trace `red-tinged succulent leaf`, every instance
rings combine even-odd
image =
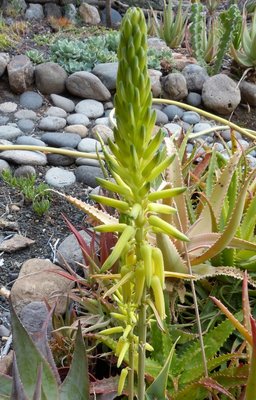
[[[252,353],[250,362],[250,366],[248,379],[247,383],[246,388],[245,400],[255,400],[256,388],[256,323],[255,319],[251,316],[250,318],[252,335],[253,340],[252,349]]]
[[[251,326],[250,319],[251,311],[249,299],[248,290],[248,280],[247,271],[245,271],[244,274],[244,276],[242,288],[242,298],[243,318],[243,323],[246,329],[251,333]]]
[[[215,390],[219,393],[221,393],[225,395],[230,399],[232,400],[236,400],[232,394],[215,380],[209,377],[208,377],[200,380],[200,384],[208,389]]]
[[[15,353],[14,352],[13,363],[13,368],[12,372],[13,380],[12,390],[10,399],[13,400],[29,400],[29,399],[26,395],[22,384],[21,382],[17,364],[16,357]]]
[[[206,153],[201,162],[199,162],[196,166],[193,171],[193,176],[197,178],[200,178],[208,166],[211,159],[212,155],[211,153]]]
[[[96,380],[90,384],[90,394],[93,395],[97,395],[97,399],[98,399],[98,395],[103,394],[109,395],[110,394],[117,396],[117,392],[119,377],[117,374],[117,376],[99,380]]]
[[[69,280],[80,284],[83,285],[87,286],[88,284],[88,282],[87,282],[83,279],[76,278],[76,277],[72,275],[67,272],[63,271],[49,270],[47,271],[54,273],[55,273],[66,278],[66,279],[70,279]]]
[[[25,393],[28,398],[32,398],[35,390],[35,385],[37,380],[38,368],[42,364],[42,389],[47,400],[58,400],[59,398],[58,385],[55,377],[52,368],[38,349],[33,341],[21,323],[12,305],[10,305],[13,337],[14,349],[16,356],[18,369],[20,377]]]
[[[213,296],[209,296],[210,298],[217,306],[226,316],[235,328],[239,331],[246,341],[252,345],[252,337],[250,333],[235,317],[227,308],[227,307],[223,305],[223,303],[214,297]]]
[[[249,368],[248,364],[243,364],[237,367],[232,367],[226,368],[220,371],[212,374],[211,377],[215,380],[220,384],[226,388],[240,387],[245,385],[247,381],[248,378]]]
[[[88,364],[85,345],[83,340],[81,328],[80,324],[79,324],[76,337],[74,355],[73,353],[73,358],[69,372],[65,380],[60,388],[60,400],[80,400],[89,399],[89,385]]]
[[[7,400],[9,400],[11,395],[13,380],[11,377],[6,375],[0,374],[0,399]]]

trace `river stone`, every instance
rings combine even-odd
[[[9,119],[9,117],[5,116],[0,116],[0,126],[5,125],[8,123]]]
[[[20,119],[17,123],[18,127],[22,130],[22,132],[26,133],[30,133],[34,130],[35,126],[34,122],[32,120],[28,119]]]
[[[47,156],[47,160],[49,165],[58,166],[69,166],[73,164],[74,164],[74,158],[66,155],[60,154],[48,153]]]
[[[194,107],[199,107],[201,105],[202,99],[201,95],[199,93],[193,92],[189,92],[189,93],[186,99],[186,103]]]
[[[22,95],[20,97],[20,103],[22,106],[27,108],[33,110],[39,109],[42,105],[43,104],[43,100],[42,96],[35,92],[29,91],[22,93]]]
[[[8,78],[9,83],[11,90],[15,93],[22,93],[26,91],[30,87],[34,81],[34,69],[31,60],[27,56],[23,55],[16,55],[9,63],[7,66]]]
[[[80,141],[81,141],[81,137],[77,134],[71,133],[51,132],[47,132],[41,136],[41,140],[43,141],[50,146],[57,147],[65,147],[76,148]]]
[[[173,105],[169,105],[163,108],[165,109],[161,110],[166,114],[170,121],[172,121],[175,117],[182,118],[183,114],[184,114],[184,110],[181,108],[177,106]]]
[[[76,72],[72,74],[67,78],[66,83],[66,87],[70,94],[83,98],[88,99],[92,99],[102,101],[106,101],[110,99],[111,95],[109,91],[96,75],[86,71],[79,71],[81,72]]]
[[[74,111],[75,107],[75,103],[71,100],[65,97],[55,94],[51,94],[50,97],[52,101],[55,106],[61,108],[67,112],[70,113]]]
[[[230,129],[226,129],[226,130],[220,132],[220,133],[222,137],[225,141],[230,141],[231,139],[231,131]],[[234,134],[236,139],[241,139],[242,137],[240,133],[235,131]]]
[[[191,125],[192,125],[196,124],[200,122],[200,115],[198,113],[191,111],[187,111],[183,113],[182,119],[183,121]]]
[[[80,157],[78,157],[75,162],[78,166],[84,165],[100,167],[100,165],[99,161],[95,159],[91,159]]]
[[[209,78],[207,71],[202,67],[197,64],[189,64],[183,69],[182,73],[184,76],[186,80],[188,91],[193,92],[197,92],[201,93],[203,86],[204,82]]]
[[[164,124],[168,123],[168,117],[166,113],[158,109],[155,109],[154,107],[154,109],[156,113],[156,124],[159,125],[164,125]]]
[[[118,62],[112,62],[110,63],[100,63],[95,66],[92,71],[92,73],[96,75],[106,87],[109,90],[115,90],[116,88],[116,82],[118,66]]]
[[[102,172],[101,168],[96,167],[96,166],[83,165],[76,168],[75,172],[76,178],[78,182],[81,182],[89,186],[94,188],[98,186],[98,184],[96,180],[96,177],[104,178],[103,172]]]
[[[57,255],[58,263],[64,267],[66,267],[66,263],[70,266],[75,270],[77,270],[78,266],[78,264],[83,264],[84,262],[82,251],[78,242],[74,234],[70,234],[59,244]],[[92,239],[90,234],[83,230],[80,230],[79,233],[85,241],[89,247],[90,244]]]
[[[15,112],[17,108],[17,104],[13,102],[5,102],[0,104],[0,112],[7,113],[11,113]]]
[[[120,23],[121,23],[122,17],[120,13],[116,10],[112,8],[110,9],[111,21],[111,26],[114,27],[119,27]],[[101,20],[102,24],[106,25],[106,8],[104,8],[101,13]]]
[[[15,144],[20,145],[26,145],[37,146],[41,146],[45,147],[46,145],[42,140],[29,136],[19,136],[16,141]]]
[[[90,122],[89,118],[85,115],[81,113],[76,113],[69,115],[67,118],[67,123],[71,125],[82,125],[87,126],[91,123]]]
[[[91,130],[91,137],[97,140],[99,135],[105,144],[107,144],[108,140],[109,139],[114,140],[114,136],[113,132],[111,128],[105,125],[99,125],[101,124],[94,126]]]
[[[17,119],[24,119],[35,120],[37,119],[37,115],[33,110],[29,110],[25,109],[24,110],[20,110],[15,113],[14,116]]]
[[[90,25],[98,25],[100,22],[100,16],[98,10],[95,6],[90,5],[86,3],[82,3],[79,8],[79,14],[84,23]]]
[[[237,86],[237,83],[230,78],[226,75],[222,74],[218,74],[211,77],[206,80],[203,86],[202,95],[202,99],[205,107],[219,114],[223,115],[227,115],[234,111],[240,102],[241,98],[240,90]]]
[[[182,127],[179,125],[175,123],[167,123],[169,124],[165,124],[163,128],[165,129],[168,134],[168,135],[177,137],[178,136],[180,135],[182,131]]]
[[[30,20],[41,20],[44,18],[44,14],[43,7],[41,4],[32,4],[30,3],[28,8],[27,9],[25,13],[25,19]]]
[[[58,117],[62,118],[66,118],[67,116],[67,115],[66,111],[59,107],[49,107],[45,114],[48,116]]]
[[[46,62],[48,63],[43,63],[35,67],[35,80],[37,88],[41,93],[46,94],[50,94],[54,93],[59,94],[65,91],[65,83],[67,78],[67,74],[63,67],[56,63],[52,62]]]
[[[256,84],[251,82],[248,82],[243,80],[240,84],[239,86],[241,93],[241,98],[242,102],[250,105],[251,106],[256,107]]]
[[[78,150],[87,153],[96,152],[96,150],[101,151],[101,145],[99,141],[92,138],[83,138],[78,145]]]
[[[12,141],[12,140],[17,138],[18,136],[22,135],[22,131],[18,128],[13,126],[7,125],[3,125],[1,126],[0,127],[0,139],[3,139]]]
[[[22,165],[39,165],[43,166],[47,164],[47,160],[45,154],[39,152],[23,150],[6,150],[0,153],[0,158],[4,159],[11,162]]]
[[[24,177],[28,178],[29,177],[36,176],[36,171],[34,167],[30,165],[24,165],[19,167],[15,170],[14,175],[16,177]]]
[[[84,138],[88,136],[88,127],[87,129],[84,125],[80,125],[79,124],[75,125],[70,125],[64,128],[64,131],[67,132],[74,133],[78,134],[81,138]]]
[[[66,125],[66,120],[63,118],[55,117],[51,116],[47,116],[47,117],[42,118],[39,123],[39,129],[46,131],[54,131],[59,130],[65,127]]]
[[[95,125],[103,125],[109,127],[110,127],[110,123],[108,115],[107,117],[102,117],[98,118],[94,121]]]
[[[160,97],[162,90],[162,88],[160,78],[162,77],[162,73],[160,71],[152,69],[149,69],[148,71],[151,84],[151,89],[153,97],[158,98],[156,97]]]
[[[193,132],[197,133],[198,132],[204,131],[209,129],[213,127],[212,126],[210,123],[204,122],[198,122],[200,123],[196,123],[193,128]]]
[[[0,159],[0,174],[2,174],[2,172],[6,170],[10,171],[11,170],[10,166],[7,161],[3,160]]]
[[[62,268],[50,262],[49,260],[33,258],[26,261],[22,266],[19,275],[19,277],[15,282],[11,290],[12,305],[18,314],[21,312],[22,308],[33,301],[47,301],[51,307],[56,305],[55,311],[58,315],[66,312],[67,296],[74,285],[74,283],[58,273],[64,272]]]
[[[47,171],[45,176],[45,180],[47,184],[56,188],[61,188],[73,185],[76,181],[76,179],[75,174],[71,171],[56,167],[52,167]]]
[[[167,76],[162,79],[162,83],[163,89],[167,97],[168,98],[174,100],[178,100],[176,101],[182,100],[187,97],[188,93],[188,91],[185,77],[181,73],[177,72],[173,72],[175,73],[169,73]]]
[[[79,113],[86,115],[89,118],[96,119],[97,117],[101,117],[104,113],[104,108],[102,104],[98,101],[94,100],[88,100],[83,100],[76,104],[75,110],[78,114]]]

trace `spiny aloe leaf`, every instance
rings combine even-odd
[[[228,398],[232,400],[236,400],[232,394],[227,391],[229,390],[226,389],[221,385],[213,379],[209,377],[208,377],[200,380],[200,384],[205,387],[211,389],[212,389],[221,393],[228,397]]]
[[[14,352],[13,365],[12,373],[13,377],[13,383],[11,396],[11,400],[29,400],[29,399],[26,395],[22,384],[20,378],[18,370],[16,358],[15,354]]]
[[[225,320],[212,330],[207,333],[204,337],[205,354],[207,359],[213,358],[234,330],[233,326],[229,320]],[[199,342],[195,342],[187,348],[181,356],[176,359],[175,365],[171,365],[171,375],[175,376],[180,375],[183,371],[188,369],[192,369],[194,365],[202,364],[202,356]],[[242,312],[236,314],[237,319],[241,320],[242,316]],[[193,363],[191,363],[191,359],[193,359]]]
[[[157,245],[160,249],[162,251],[164,262],[165,270],[174,272],[187,273],[188,271],[187,265],[186,265],[175,246],[171,239],[165,234],[162,233],[156,234],[156,239]]]
[[[37,380],[38,369],[41,364],[42,366],[42,389],[47,400],[59,400],[58,386],[53,371],[48,363],[39,351],[31,338],[21,323],[12,306],[11,305],[12,327],[14,348],[17,360],[17,364],[21,381],[23,385],[25,394],[30,398],[32,398],[34,393]]]
[[[198,264],[200,265],[193,266],[192,269],[193,275],[195,280],[200,280],[216,276],[226,276],[234,278],[239,280],[243,280],[244,278],[244,273],[240,269],[233,267],[229,267],[221,266],[215,267],[208,264]],[[256,281],[249,277],[248,276],[248,281],[252,287],[256,288]]]
[[[253,341],[252,348],[252,353],[250,363],[250,367],[248,379],[246,387],[246,391],[245,400],[253,400],[255,399],[256,387],[256,322],[251,316],[250,320],[251,324],[252,337]]]
[[[166,400],[166,393],[165,395],[166,390],[168,375],[174,352],[177,341],[176,342],[172,347],[170,351],[169,355],[163,367],[158,375],[154,381],[149,387],[146,392],[146,396],[148,400]]]
[[[241,219],[244,207],[245,200],[247,195],[247,190],[252,178],[256,175],[256,170],[254,170],[248,178],[241,190],[237,199],[236,206],[231,217],[226,226],[219,239],[205,252],[200,256],[195,258],[190,264],[195,265],[201,263],[213,257],[219,253],[225,248],[229,245],[236,232]]]
[[[170,138],[165,138],[166,152],[168,156],[174,154],[176,155],[171,165],[166,169],[166,173],[165,177],[167,182],[171,183],[172,187],[184,187],[184,183],[181,166],[177,150],[173,142]],[[185,196],[181,194],[174,199],[180,221],[176,221],[176,225],[179,230],[180,228],[180,222],[181,224],[182,232],[187,232],[189,224],[188,219],[187,209],[186,207]]]
[[[0,374],[0,400],[10,399],[12,388],[13,381],[12,378],[6,375],[4,375]]]
[[[89,387],[88,366],[86,352],[80,324],[79,324],[76,336],[75,347],[72,363],[68,374],[65,380],[60,388],[60,400],[80,400],[89,399]]]
[[[219,220],[221,213],[222,208],[229,186],[231,179],[241,157],[241,152],[236,152],[229,160],[229,161],[223,170],[219,179],[215,184],[210,197],[209,200],[217,220]],[[199,221],[190,231],[191,236],[196,234],[200,234],[209,232],[209,222],[211,219],[210,211],[208,205],[206,204],[201,213],[198,217]]]
[[[241,222],[240,228],[241,234],[241,238],[245,240],[250,240],[253,238],[256,221],[256,196],[254,196],[251,201],[243,217],[242,224]]]

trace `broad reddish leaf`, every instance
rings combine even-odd
[[[232,400],[236,400],[231,393],[216,381],[213,379],[209,377],[208,378],[204,378],[200,380],[199,384],[209,389],[215,390],[225,395],[230,399]]]

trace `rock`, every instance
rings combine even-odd
[[[192,125],[196,124],[200,122],[200,115],[198,113],[191,111],[187,111],[183,113],[182,119],[183,121],[191,125]]]
[[[166,45],[165,41],[157,37],[151,37],[153,38],[148,38],[148,48],[152,48],[156,50],[163,50],[170,51],[170,55],[171,53],[170,48]]]
[[[0,326],[0,337],[7,337],[9,336],[11,332],[10,333],[10,329],[6,328],[2,323]]]
[[[175,123],[169,123],[164,125],[164,130],[166,130],[169,136],[173,136],[177,137],[181,134],[182,130],[182,127],[179,125]]]
[[[111,26],[114,27],[118,27],[120,25],[122,18],[121,14],[116,10],[112,8],[110,9],[111,21]],[[102,24],[106,25],[106,8],[104,8],[101,12],[101,20]]]
[[[97,180],[96,182],[96,177],[104,178],[103,172],[102,172],[101,168],[96,167],[96,166],[83,165],[78,167],[75,171],[76,178],[78,182],[81,182],[93,188],[97,187],[98,185]]]
[[[69,234],[61,243],[58,248],[57,256],[58,258],[58,263],[64,267],[66,263],[71,266],[74,270],[77,270],[78,266],[78,264],[84,264],[84,260],[82,252],[79,244],[74,234]],[[83,239],[84,239],[88,246],[90,245],[92,239],[90,235],[90,234],[83,230],[80,230],[79,232]]]
[[[81,141],[81,137],[77,134],[73,133],[50,132],[47,132],[41,136],[41,140],[43,141],[50,146],[57,147],[63,147],[76,148],[80,141]]]
[[[160,71],[152,69],[149,69],[148,71],[151,83],[151,89],[153,96],[154,97],[158,97],[161,95],[162,89],[160,78],[162,77],[162,73]]]
[[[78,150],[87,153],[96,152],[96,150],[101,151],[101,145],[99,141],[92,138],[83,138],[78,145]]]
[[[27,9],[25,13],[25,19],[30,20],[41,20],[44,18],[44,14],[43,7],[41,4],[32,4],[30,3],[28,8]]]
[[[79,158],[76,159],[75,164],[81,166],[79,165],[95,166],[100,168],[100,164],[98,160],[94,159],[91,159],[79,157]]]
[[[37,88],[41,93],[46,94],[53,94],[51,93],[58,94],[64,92],[65,88],[65,83],[67,78],[67,74],[63,67],[62,67],[56,63],[52,62],[46,62],[35,67],[35,81]]]
[[[241,98],[240,91],[236,83],[230,78],[226,75],[222,74],[218,74],[211,77],[206,80],[203,86],[202,95],[202,99],[205,107],[219,114],[227,115],[234,111],[240,102]]]
[[[109,91],[106,87],[100,80],[98,77],[91,73],[86,71],[82,71],[80,72],[76,72],[72,74],[67,78],[66,83],[66,88],[72,95],[87,99],[92,99],[102,101],[106,101],[110,99],[111,95]]]
[[[0,251],[2,251],[8,253],[12,253],[19,250],[23,249],[35,243],[35,241],[21,235],[15,234],[9,239],[3,240],[0,244]]]
[[[37,119],[37,115],[34,111],[25,109],[24,110],[20,110],[15,113],[14,116],[15,118],[20,119],[24,119],[35,120]]]
[[[7,113],[11,113],[15,112],[17,108],[17,104],[13,102],[5,102],[0,104],[0,112]]]
[[[250,105],[251,106],[256,107],[256,84],[251,82],[248,82],[243,80],[240,84],[239,86],[241,94],[241,99],[242,103],[245,103]]]
[[[43,103],[42,95],[41,97],[38,93],[30,91],[26,91],[28,92],[24,92],[20,97],[20,103],[22,106],[27,108],[31,110],[35,110],[41,107]]]
[[[22,145],[40,146],[44,146],[45,148],[46,144],[41,140],[30,136],[19,136],[17,139],[15,144]]]
[[[46,18],[50,18],[50,22],[52,17],[58,19],[62,17],[62,12],[61,7],[56,4],[52,3],[45,4],[44,7],[45,16]]]
[[[49,165],[58,166],[69,166],[73,164],[74,164],[74,159],[75,158],[60,154],[49,153],[48,155],[47,153],[47,160]]]
[[[182,118],[183,114],[184,114],[184,110],[181,108],[177,106],[173,105],[169,105],[169,106],[164,107],[163,112],[166,114],[170,121],[172,121],[175,117]]]
[[[11,290],[11,294],[12,304],[18,314],[21,312],[22,308],[33,301],[47,301],[51,307],[56,304],[55,312],[60,314],[64,313],[66,309],[67,295],[73,286],[73,282],[59,274],[63,269],[47,260],[34,258],[26,261],[22,266],[17,280],[14,284]]]
[[[9,117],[5,116],[0,116],[0,126],[5,125],[8,123],[9,119]]]
[[[76,8],[74,4],[66,4],[65,6],[64,13],[64,17],[65,17],[71,21],[71,22],[76,23],[77,12]]]
[[[0,158],[4,159],[11,162],[22,165],[41,165],[43,166],[47,164],[47,160],[45,154],[38,152],[22,150],[6,150],[0,153]]]
[[[199,107],[201,105],[202,99],[200,94],[195,92],[189,92],[189,93],[185,101],[186,101],[186,103],[190,105],[195,107]]]
[[[76,113],[69,115],[67,118],[67,123],[71,125],[83,125],[87,127],[90,123],[90,122],[89,118],[85,115],[81,113]]]
[[[9,62],[10,62],[10,58],[9,53],[1,52],[0,53],[0,78],[3,75],[6,69]]]
[[[89,119],[90,118],[94,119],[100,117],[104,114],[104,109],[103,105],[99,101],[93,100],[83,100],[76,104],[75,110],[78,114],[79,113],[86,115]]]
[[[14,175],[16,177],[23,177],[27,178],[29,177],[36,176],[36,171],[34,167],[29,165],[24,165],[20,167],[19,167],[15,170]]]
[[[2,174],[2,172],[7,170],[10,171],[11,169],[8,163],[4,160],[1,160],[0,158],[0,174]]]
[[[66,120],[63,118],[49,116],[41,119],[38,126],[39,128],[40,129],[46,131],[54,131],[59,130],[65,127],[66,125]]]
[[[47,171],[45,176],[45,180],[47,184],[56,188],[61,188],[73,185],[76,181],[76,179],[75,174],[71,171],[65,170],[61,168],[56,167],[52,167]]]
[[[114,137],[113,132],[111,128],[105,125],[99,125],[101,124],[94,126],[91,130],[91,137],[97,140],[98,138],[97,134],[98,135],[100,136],[105,144],[107,144],[108,140],[109,139],[114,140]]]
[[[0,126],[0,139],[10,140],[10,141],[17,138],[18,136],[22,135],[22,131],[18,128],[13,126],[6,125],[8,126],[2,125],[4,126]]]
[[[225,141],[230,141],[231,139],[231,130],[229,129],[223,131],[221,131],[220,134]],[[236,138],[237,139],[241,139],[242,137],[240,133],[238,132],[234,132],[234,134]]]
[[[167,76],[163,78],[162,83],[163,89],[167,96],[169,98],[173,100],[182,100],[187,97],[188,93],[185,77],[181,73],[177,72],[178,73],[171,73],[167,75]]]
[[[82,3],[79,8],[79,12],[80,16],[85,24],[92,25],[96,25],[100,23],[100,16],[97,8],[86,3]]]
[[[66,118],[67,116],[67,115],[66,111],[61,108],[57,107],[49,107],[47,111],[46,110],[46,115],[48,116],[52,116],[62,118]]]
[[[35,334],[38,334],[42,329],[43,325],[45,322],[49,313],[45,302],[41,301],[32,301],[23,307],[20,312],[20,318],[23,325],[30,335],[34,338]],[[52,328],[51,319],[47,327],[47,335],[50,339]]]
[[[64,131],[67,132],[74,133],[78,134],[81,138],[84,138],[88,136],[88,129],[83,125],[78,124],[74,125],[70,125],[64,128]]]
[[[168,117],[166,113],[158,109],[154,109],[156,113],[156,124],[159,125],[163,125],[168,123]]]
[[[102,117],[98,118],[94,121],[95,125],[103,125],[109,127],[110,127],[109,117]]]
[[[186,55],[180,53],[172,52],[173,64],[175,70],[182,71],[187,65],[196,64],[197,62],[195,58],[186,56]]]
[[[34,80],[34,69],[32,63],[28,57],[24,55],[16,55],[10,62],[7,66],[8,77],[9,83],[11,90],[15,93],[22,93],[26,91],[32,84]]]
[[[187,87],[190,92],[196,92],[201,93],[203,86],[204,82],[209,78],[207,71],[202,67],[196,64],[189,64],[183,69],[182,73],[186,79]]]
[[[204,122],[198,122],[200,123],[196,123],[193,128],[193,132],[197,133],[198,132],[204,131],[209,129],[213,127],[212,126],[210,123]]]
[[[54,105],[64,110],[68,113],[70,113],[74,111],[75,107],[75,103],[71,100],[65,97],[55,94],[51,94],[50,97]]]
[[[109,63],[100,63],[95,66],[92,71],[93,75],[94,73],[106,87],[109,90],[115,90],[116,88],[116,82],[118,66],[118,62],[111,62]]]
[[[20,119],[17,123],[18,127],[22,130],[22,132],[26,133],[30,133],[34,130],[35,126],[34,122],[32,120],[28,119]]]

